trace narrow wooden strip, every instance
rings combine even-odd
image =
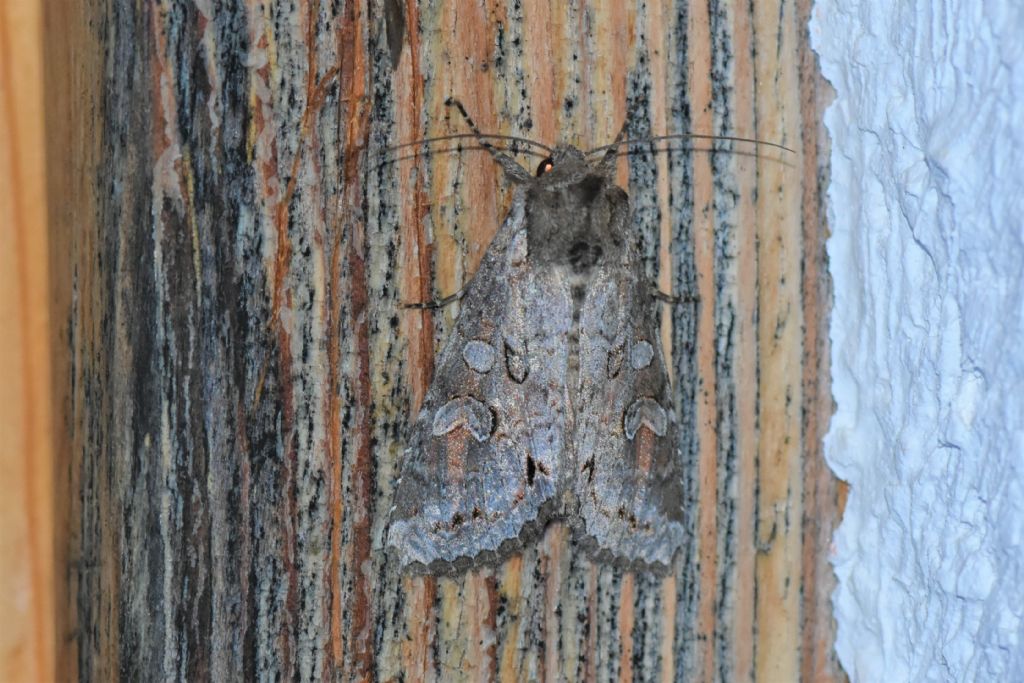
[[[54,587],[56,579],[64,575],[54,567],[54,424],[52,386],[53,355],[58,346],[51,321],[49,236],[45,145],[43,5],[37,2],[7,3],[0,9],[0,150],[0,260],[0,323],[5,331],[0,340],[0,370],[4,379],[0,394],[0,433],[4,434],[0,448],[0,471],[7,488],[0,507],[0,612],[7,616],[0,625],[0,677],[12,679],[52,680],[56,669],[57,637]]]
[[[592,564],[578,548],[572,547],[564,558],[563,580],[560,595],[563,617],[562,674],[566,681],[584,683],[587,679],[586,667],[589,660],[590,615],[590,596],[587,589]]]
[[[672,653],[672,667],[662,672],[673,680],[697,680],[703,661],[703,651],[699,631],[699,622],[701,576],[699,530],[702,519],[699,506],[700,484],[700,431],[697,427],[700,413],[697,336],[699,328],[698,306],[677,306],[672,310],[672,356],[676,386],[676,408],[680,430],[679,452],[683,462],[684,506],[689,543],[680,552],[676,573],[671,582],[677,592],[672,642],[668,645]],[[670,202],[673,291],[682,296],[692,297],[699,294],[695,247],[697,226],[695,199],[693,153],[670,154]],[[674,67],[667,73],[668,83],[666,89],[673,117],[671,133],[683,133],[692,130],[691,71],[689,67],[689,3],[678,3],[673,8],[671,42],[666,55]]]
[[[513,557],[504,566],[496,586],[497,602],[495,630],[497,643],[496,653],[497,663],[497,680],[506,683],[519,680],[520,672],[524,670],[521,665],[522,648],[523,642],[521,607],[522,603],[520,596],[523,592],[523,557]]]
[[[728,152],[709,151],[714,188],[712,203],[714,231],[715,339],[715,383],[718,390],[716,405],[717,454],[718,588],[714,645],[716,652],[716,677],[723,680],[742,679],[744,673],[736,667],[750,662],[749,620],[742,621],[740,570],[744,552],[740,545],[740,500],[744,438],[756,442],[756,433],[744,433],[744,428],[755,424],[748,400],[757,393],[746,389],[745,383],[757,373],[746,376],[740,372],[754,370],[751,356],[749,327],[755,317],[753,301],[749,301],[751,273],[741,273],[741,267],[751,265],[746,246],[754,232],[750,224],[749,208],[752,198],[743,196],[740,175],[742,159]],[[709,28],[712,46],[711,63],[713,130],[718,135],[734,134],[736,107],[742,107],[742,95],[737,95],[737,77],[741,71],[742,56],[738,56],[735,16],[744,10],[726,2],[710,2],[709,7]],[[747,414],[743,413],[744,394],[747,401]]]
[[[799,675],[799,649],[800,581],[803,504],[802,469],[803,436],[801,423],[802,391],[802,344],[803,314],[800,276],[803,253],[799,182],[789,165],[761,163],[758,178],[759,287],[760,403],[761,444],[759,453],[757,595],[758,641],[755,666],[758,680],[796,680]],[[758,138],[777,140],[799,150],[799,110],[795,8],[789,0],[755,5],[755,25],[767,27],[755,33],[756,54],[755,79],[767,85],[757,91]],[[767,21],[769,16],[787,18],[780,24]]]
[[[676,669],[677,655],[674,648],[675,640],[675,627],[678,605],[677,584],[674,576],[669,576],[662,580],[661,591],[661,602],[662,608],[660,613],[663,635],[660,645],[660,680],[664,683],[674,680]]]
[[[609,683],[620,680],[623,647],[621,605],[624,571],[611,567],[601,567],[598,571],[596,584],[597,598],[595,617],[597,621],[595,676],[594,680],[604,683]],[[631,628],[633,621],[630,617],[625,623]]]
[[[823,439],[834,408],[829,387],[830,359],[827,306],[831,298],[831,283],[826,271],[825,241],[828,234],[824,192],[828,184],[829,142],[822,121],[822,114],[831,96],[831,90],[817,69],[817,59],[810,45],[808,26],[811,10],[810,2],[801,0],[796,3],[799,53],[800,113],[802,160],[802,236],[804,253],[802,287],[804,326],[803,346],[804,352],[802,383],[803,391],[804,469],[803,474],[804,502],[802,548],[801,662],[800,675],[802,681],[826,682],[848,680],[839,664],[834,648],[836,626],[831,609],[831,595],[835,585],[835,577],[829,562],[832,536],[840,520],[845,484],[836,479],[824,460]]]
[[[736,194],[736,204],[733,210],[736,251],[735,271],[736,341],[734,362],[736,383],[735,409],[736,441],[735,523],[734,608],[730,616],[735,634],[731,646],[732,681],[754,681],[754,660],[758,629],[755,611],[756,598],[755,555],[756,488],[758,443],[760,438],[756,379],[758,375],[758,343],[756,322],[758,315],[757,273],[758,266],[756,245],[758,241],[756,177],[758,159],[745,155],[728,155],[733,190]],[[732,42],[730,127],[726,134],[752,138],[756,133],[753,68],[753,24],[748,6],[732,6],[729,13]]]
[[[634,658],[635,653],[634,628],[636,621],[635,601],[636,595],[635,574],[629,572],[624,574],[619,590],[618,631],[620,642],[619,654],[617,664],[618,678],[619,682],[632,681],[635,675]]]
[[[686,624],[695,640],[695,651],[689,674],[697,680],[711,680],[716,669],[715,636],[717,629],[718,577],[719,572],[718,525],[718,480],[717,387],[714,367],[716,342],[715,309],[718,294],[715,290],[714,229],[712,210],[713,179],[709,156],[697,154],[693,156],[692,185],[694,257],[697,293],[700,300],[697,333],[697,375],[691,380],[701,383],[697,401],[696,425],[699,447],[697,486],[699,494],[697,510],[690,512],[698,517],[697,537],[699,574],[697,624]],[[687,64],[691,130],[712,131],[711,39],[707,4],[695,3],[690,6],[687,18]]]
[[[48,294],[52,329],[48,339],[52,358],[53,462],[54,484],[52,493],[40,492],[37,501],[51,494],[54,502],[54,578],[55,660],[53,674],[40,673],[39,680],[78,680],[80,652],[90,652],[84,671],[102,665],[98,651],[79,647],[96,628],[82,618],[80,585],[95,585],[100,574],[100,547],[82,545],[88,515],[84,512],[92,504],[82,484],[86,473],[82,456],[88,441],[88,423],[95,425],[99,385],[87,366],[100,363],[98,355],[83,353],[84,340],[95,338],[101,314],[95,298],[97,275],[99,200],[96,184],[102,141],[103,47],[94,28],[100,25],[101,8],[89,3],[59,0],[36,3],[7,3],[4,8],[32,13],[34,4],[41,10],[42,30],[16,30],[16,40],[38,40],[43,54],[44,109],[33,120],[45,126],[45,148],[47,198],[36,206],[46,208],[50,266],[45,288],[32,287],[32,292]],[[15,65],[18,58],[33,59],[37,54],[26,46],[0,58],[3,63],[28,76],[33,72]],[[33,99],[21,94],[16,99],[30,107]],[[16,136],[34,146],[28,133]],[[30,234],[44,236],[43,227]]]
[[[405,634],[402,650],[402,672],[413,680],[430,681],[435,680],[436,669],[433,648],[437,635],[436,621],[433,617],[438,582],[433,577],[408,577],[403,580],[403,589],[406,595],[404,602],[407,608],[405,623],[410,627]],[[391,677],[397,676],[400,672],[395,672]]]
[[[662,601],[663,594],[661,578],[646,572],[635,573],[634,586],[634,612],[635,616],[631,638],[633,644],[632,667],[634,673],[633,680],[654,681],[660,678],[663,666],[663,643],[670,638],[664,627],[670,620],[665,618],[665,605]]]
[[[544,670],[543,681],[557,681],[563,677],[563,636],[566,632],[563,621],[563,573],[567,567],[564,561],[567,551],[569,530],[562,524],[554,524],[548,529],[541,547],[542,559],[541,569],[544,582],[543,604],[535,606],[543,611],[543,634]]]

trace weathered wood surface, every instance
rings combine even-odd
[[[50,350],[52,335],[47,221],[42,30],[42,10],[36,3],[0,3],[0,487],[0,661],[0,681],[52,680],[55,672],[55,594],[53,451],[54,413]]]
[[[824,325],[829,293],[824,279],[820,86],[805,35],[808,0],[747,3],[460,3],[383,0],[366,3],[94,2],[83,11],[81,51],[66,58],[82,75],[68,84],[88,105],[84,112],[53,95],[83,138],[71,137],[87,187],[67,191],[84,210],[65,220],[68,409],[70,518],[68,642],[78,650],[65,674],[89,680],[533,680],[787,681],[841,679],[830,650],[828,542],[839,500],[818,446],[829,413]],[[740,146],[674,143],[674,153],[623,156],[619,175],[634,203],[637,238],[663,288],[700,295],[700,308],[679,306],[663,325],[676,383],[692,541],[669,577],[660,578],[589,564],[558,524],[538,544],[500,568],[446,579],[401,576],[380,551],[406,427],[430,381],[433,357],[458,311],[403,311],[398,303],[452,293],[472,274],[500,220],[509,194],[493,164],[478,151],[380,163],[388,145],[466,129],[442,105],[451,94],[462,98],[485,130],[590,146],[609,142],[627,116],[632,134],[694,132],[758,137],[793,147],[795,155]]]

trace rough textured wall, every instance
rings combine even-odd
[[[815,6],[812,37],[838,98],[825,117],[833,142],[830,206],[833,236],[827,244],[836,297],[832,325],[834,393],[838,408],[827,441],[827,457],[838,475],[851,484],[849,501],[836,541],[834,561],[840,584],[834,599],[839,627],[838,650],[846,671],[857,681],[933,680],[1004,681],[1024,679],[1024,308],[1024,228],[1024,11],[1020,3],[966,0],[909,2],[820,0]]]
[[[74,134],[54,141],[78,150],[52,191],[61,212],[57,253],[67,261],[60,344],[66,355],[70,544],[66,570],[73,602],[65,639],[80,649],[61,664],[88,680],[662,680],[827,680],[834,676],[825,553],[839,498],[817,450],[828,401],[822,331],[824,301],[818,77],[806,41],[807,2],[508,2],[374,1],[277,3],[93,0],[74,22],[55,12],[51,24],[79,26],[95,43],[69,47],[72,78],[54,81],[54,125],[74,120]],[[631,134],[695,132],[750,136],[789,145],[792,156],[720,144],[673,144],[673,153],[623,155],[619,179],[634,201],[634,238],[662,288],[700,296],[700,305],[666,309],[663,339],[671,355],[682,438],[689,542],[666,578],[591,563],[556,523],[541,541],[504,565],[452,578],[402,576],[380,550],[406,430],[432,375],[434,355],[459,309],[415,312],[399,305],[454,293],[474,271],[507,206],[508,189],[485,154],[468,151],[394,161],[389,145],[466,129],[442,104],[459,95],[485,130],[589,146],[609,142],[628,116]]]

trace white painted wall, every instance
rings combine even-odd
[[[833,143],[829,255],[835,295],[831,329],[833,389],[838,408],[826,441],[827,458],[838,476],[852,484],[849,502],[835,541],[834,564],[840,583],[834,597],[840,659],[853,681],[1024,681],[1024,226],[1024,1],[1006,0],[817,0],[811,32],[825,75],[838,93],[825,118]]]

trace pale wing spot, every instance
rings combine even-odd
[[[463,358],[468,367],[477,372],[482,374],[490,371],[494,364],[496,356],[496,350],[489,344],[480,340],[470,340],[464,347],[462,352]]]
[[[648,367],[652,362],[654,355],[654,350],[652,345],[644,339],[634,344],[630,352],[630,363],[633,369],[638,370]]]
[[[666,411],[652,398],[644,397],[633,402],[627,410],[624,417],[624,430],[628,439],[632,440],[641,426],[645,424],[656,436],[662,436],[666,433],[668,418]]]
[[[461,427],[467,428],[478,442],[486,441],[494,430],[494,416],[486,405],[474,398],[466,396],[453,399],[440,408],[435,414],[433,422],[432,432],[434,436],[443,436]]]

